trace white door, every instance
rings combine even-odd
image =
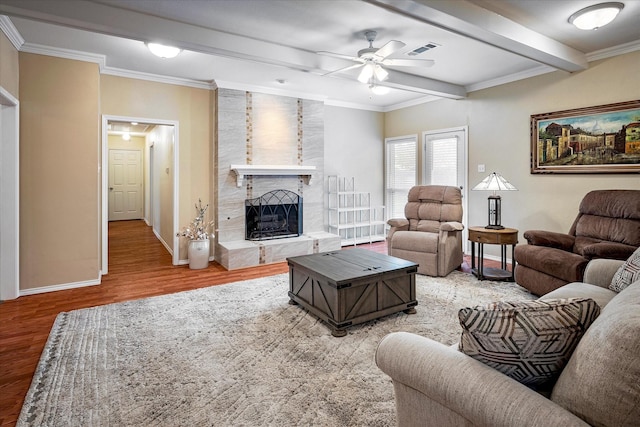
[[[463,234],[463,242],[467,241],[467,191],[466,187],[467,175],[467,127],[423,132],[423,152],[422,185],[442,185],[457,186],[462,190],[463,204],[463,223],[465,227]]]
[[[143,218],[143,189],[142,172],[141,151],[137,150],[129,150],[109,149],[109,221],[139,219]]]

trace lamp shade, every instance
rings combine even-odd
[[[473,190],[501,191],[517,191],[517,188],[508,182],[503,176],[495,172],[493,172],[485,178],[472,189]]]
[[[493,229],[505,229],[501,224],[501,196],[494,194],[498,191],[517,191],[517,188],[508,182],[503,176],[493,171],[492,173],[475,186],[472,190],[480,190],[493,191],[493,195],[488,196],[488,216],[489,224],[484,228]]]

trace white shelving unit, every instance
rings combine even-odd
[[[371,193],[355,191],[355,178],[347,178],[331,175],[328,179],[329,232],[341,236],[341,242],[343,246],[371,243],[384,240],[386,225],[384,212],[385,206],[371,206]]]

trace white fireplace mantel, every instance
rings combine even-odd
[[[316,166],[282,165],[231,165],[230,168],[236,175],[237,187],[242,187],[244,176],[248,175],[259,176],[303,176],[307,177],[307,185],[311,184],[312,173],[316,170]]]

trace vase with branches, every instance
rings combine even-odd
[[[210,205],[203,206],[200,198],[195,206],[196,212],[196,216],[191,223],[184,227],[177,234],[177,236],[187,238],[189,241],[188,252],[190,268],[194,269],[205,268],[208,266],[210,250],[210,238],[215,237],[212,231],[213,221],[205,222],[205,213]]]

